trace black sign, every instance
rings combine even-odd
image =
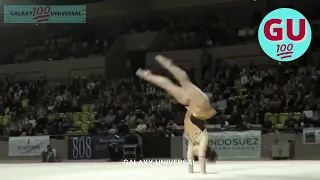
[[[95,159],[104,159],[109,158],[109,146],[113,146],[119,150],[120,151],[122,151],[123,144],[125,143],[125,139],[126,138],[113,135],[109,135],[111,136],[96,136],[95,139]]]
[[[125,139],[126,138],[113,135],[109,135],[111,136],[70,136],[68,140],[68,159],[70,160],[91,159],[105,159],[109,158],[109,146],[112,145],[118,146],[118,150],[122,150],[123,144],[125,143]]]
[[[68,143],[68,158],[69,160],[86,159],[94,159],[94,156],[95,138],[91,136],[69,136]]]

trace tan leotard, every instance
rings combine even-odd
[[[214,115],[215,111],[213,108],[210,109],[206,111],[202,111],[202,112],[197,114],[197,115],[192,114],[189,110],[187,111],[185,116],[184,123],[185,134],[188,140],[189,140],[195,144],[198,144],[197,139],[198,136],[206,129],[205,125],[206,123],[205,121],[209,119]]]

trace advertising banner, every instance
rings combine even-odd
[[[216,151],[219,159],[246,159],[261,158],[261,131],[257,131],[251,130],[253,131],[233,131],[211,132],[208,133],[209,139],[208,145]],[[183,155],[186,159],[187,149],[187,142],[186,138],[183,138]]]
[[[320,128],[304,128],[303,131],[303,140],[304,144],[320,144]]]
[[[95,139],[95,159],[104,159],[109,158],[109,151],[108,147],[113,145],[117,147],[121,152],[122,150],[124,142],[125,144],[125,139],[126,138],[117,136],[111,135],[109,136],[96,136]]]
[[[46,150],[48,145],[50,144],[50,140],[49,136],[22,136],[18,137],[11,137],[9,138],[9,142],[8,155],[11,156],[38,156],[42,154],[42,152]]]

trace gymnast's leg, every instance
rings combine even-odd
[[[186,105],[188,105],[189,101],[185,93],[185,91],[184,89],[180,87],[175,85],[172,81],[165,77],[153,74],[150,70],[146,70],[138,69],[136,73],[136,75],[145,80],[165,90],[171,95],[180,103]]]
[[[210,108],[210,104],[208,99],[206,95],[197,87],[191,82],[186,72],[179,67],[175,65],[174,64],[171,59],[169,59],[161,55],[159,55],[155,57],[156,61],[164,68],[168,70],[178,81],[182,87],[185,91],[187,95],[190,99],[190,103],[191,103],[195,106],[201,107],[204,109],[208,109]]]
[[[168,70],[178,81],[182,87],[189,86],[191,82],[186,72],[179,67],[175,65],[174,64],[171,59],[169,59],[161,55],[159,55],[155,57],[156,61],[164,68]]]

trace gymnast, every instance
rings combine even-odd
[[[153,74],[150,70],[137,69],[136,75],[145,80],[163,89],[177,101],[181,104],[184,105],[187,110],[184,121],[184,130],[185,136],[188,141],[187,158],[189,162],[193,161],[195,156],[197,156],[200,164],[201,173],[206,174],[206,154],[210,151],[208,147],[208,133],[205,125],[206,123],[205,121],[213,117],[216,113],[215,109],[211,107],[208,97],[196,86],[191,82],[186,72],[177,66],[173,64],[172,60],[160,55],[159,55],[154,58],[162,67],[170,72],[178,82],[179,82],[180,86],[176,85],[169,79],[163,76]],[[189,173],[193,173],[193,164],[188,162],[188,169]],[[217,154],[212,153],[216,156],[212,158],[215,159]]]

